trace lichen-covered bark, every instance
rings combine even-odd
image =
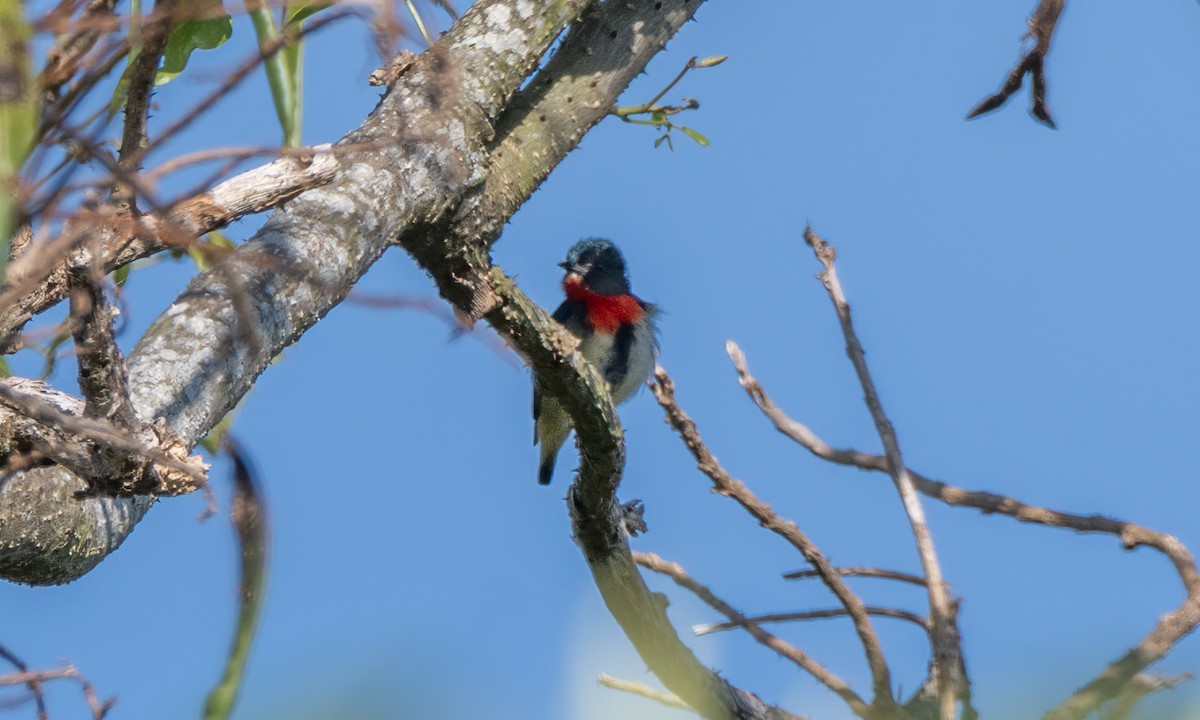
[[[128,358],[131,398],[142,420],[164,418],[170,431],[193,443],[203,436],[244,394],[278,351],[292,342],[342,300],[353,284],[407,226],[432,222],[453,206],[469,187],[481,181],[494,119],[551,42],[582,10],[585,0],[480,0],[432,50],[425,52],[359,128],[341,142],[357,149],[338,154],[339,175],[330,185],[305,193],[275,214],[258,234],[213,269],[198,276],[150,328]],[[149,498],[76,500],[73,494],[87,483],[59,467],[14,474],[0,486],[0,577],[35,584],[65,583],[86,573],[124,540],[153,502]]]

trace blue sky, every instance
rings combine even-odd
[[[886,477],[823,464],[775,432],[740,390],[722,344],[735,338],[773,399],[832,444],[876,451],[879,445],[802,233],[806,221],[839,249],[839,268],[873,372],[911,467],[952,484],[1001,493],[1053,508],[1109,514],[1170,533],[1198,549],[1196,431],[1200,427],[1198,190],[1200,13],[1193,2],[1148,7],[1110,1],[1070,5],[1049,59],[1050,106],[1061,129],[1052,132],[1028,118],[1024,92],[998,113],[969,123],[962,116],[1009,72],[1032,4],[766,2],[754,7],[714,0],[703,7],[622,100],[645,102],[693,55],[729,54],[727,64],[689,75],[671,95],[699,98],[702,108],[681,120],[709,136],[712,147],[652,148],[653,131],[608,120],[593,131],[510,224],[494,255],[547,308],[560,301],[558,261],[579,237],[609,236],[626,252],[636,293],[664,307],[662,361],[676,380],[679,400],[727,468],[798,525],[838,564],[919,569],[899,503]],[[529,376],[486,342],[458,339],[432,314],[340,306],[264,374],[233,425],[263,475],[272,514],[274,557],[264,618],[237,717],[590,720],[684,716],[594,685],[598,673],[651,680],[603,606],[571,536],[563,499],[572,453],[564,452],[554,486],[536,486]],[[1137,641],[1183,597],[1168,560],[1148,550],[1124,552],[1115,539],[1036,527],[925,503],[947,578],[963,601],[961,624],[978,707],[989,717],[1037,717]],[[235,551],[225,514],[199,525],[201,498],[161,501],[121,550],[79,582],[54,589],[0,585],[4,644],[35,666],[72,659],[104,694],[119,696],[113,718],[195,717],[220,668],[234,617]],[[643,499],[651,531],[632,545],[678,562],[742,611],[758,613],[832,606],[825,589],[781,580],[802,558],[714,493],[645,392],[622,408],[630,458],[620,497]],[[378,97],[364,78],[378,64],[366,29],[348,21],[313,37],[308,48],[305,141],[330,142],[357,125]],[[850,717],[838,699],[746,637],[730,633],[688,640],[702,658],[738,685],[814,719]],[[276,142],[278,134],[261,75],[231,96],[173,149]],[[863,689],[869,677],[849,624],[838,620],[774,628]],[[132,276],[129,345],[185,284],[191,268],[181,262],[139,271]],[[209,54],[159,95],[162,106],[195,98],[252,45],[249,24],[238,22],[232,52]],[[896,682],[909,692],[923,677],[926,643],[912,626],[877,622]],[[360,284],[365,292],[432,298],[431,282],[399,251],[387,254]],[[1200,686],[1194,683],[1145,703],[1142,719],[1200,714]],[[924,609],[920,590],[864,579],[853,584],[870,603]],[[649,579],[672,598],[670,614],[683,634],[717,616],[671,585]],[[1187,637],[1158,669],[1168,674],[1200,669],[1200,644]],[[53,717],[83,716],[77,692],[61,687],[51,695]],[[217,462],[214,482],[226,507],[228,464]],[[239,241],[258,223],[231,228]],[[56,380],[73,390],[71,367]]]

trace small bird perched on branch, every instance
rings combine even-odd
[[[654,321],[657,308],[632,294],[623,256],[611,242],[605,239],[592,238],[579,241],[568,251],[566,261],[559,264],[566,272],[562,284],[567,299],[553,312],[553,318],[580,340],[579,351],[607,380],[614,403],[619,404],[630,398],[646,381],[654,367],[658,351],[657,330]],[[535,378],[533,405],[535,425],[535,444],[541,444],[538,482],[543,485],[550,484],[557,454],[572,429],[572,420],[557,401],[543,396]]]

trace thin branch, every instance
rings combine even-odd
[[[602,674],[596,679],[599,685],[620,691],[637,695],[654,701],[667,707],[684,710],[695,713],[694,709],[678,697],[672,693],[654,688],[641,682],[617,678],[606,674]]]
[[[80,19],[72,25],[70,33],[60,33],[54,44],[47,53],[46,62],[40,78],[41,87],[51,97],[57,97],[61,87],[69,81],[76,71],[83,57],[91,50],[102,35],[119,27],[119,22],[115,14],[116,0],[92,0],[86,6]]]
[[[852,591],[813,542],[791,521],[782,518],[748,489],[744,483],[729,475],[701,439],[695,424],[680,408],[674,396],[674,384],[663,368],[659,367],[655,372],[651,388],[660,405],[665,410],[667,422],[677,431],[696,460],[701,471],[711,479],[717,492],[736,501],[766,528],[782,537],[795,547],[820,574],[821,579],[846,609],[853,621],[873,677],[874,705],[889,711],[894,701],[891,692],[889,670],[877,635],[861,599]],[[836,685],[843,684],[838,678],[832,678]]]
[[[968,113],[967,119],[972,119],[991,112],[999,108],[1021,88],[1026,73],[1031,77],[1032,91],[1030,114],[1038,121],[1052,129],[1056,126],[1048,108],[1046,95],[1045,60],[1050,50],[1054,32],[1065,5],[1065,0],[1041,0],[1029,21],[1029,28],[1023,39],[1033,38],[1034,43],[1023,55],[1008,75],[1000,90],[982,101]]]
[[[699,624],[692,627],[695,635],[705,635],[737,628],[745,627],[747,623],[761,624],[828,619],[849,616],[845,608],[829,608],[815,610],[747,616],[744,620],[710,624]],[[927,632],[931,629],[929,620],[924,616],[903,609],[875,606],[866,606],[866,612],[874,616],[905,620],[918,626]]]
[[[1075,720],[1083,717],[1114,697],[1140,672],[1167,654],[1176,643],[1200,625],[1200,575],[1191,552],[1175,537],[1137,524],[1096,514],[1086,515],[1060,511],[1028,504],[1015,498],[984,491],[972,491],[949,485],[910,470],[909,474],[919,492],[953,507],[973,508],[987,514],[999,514],[1023,522],[1087,533],[1102,533],[1117,537],[1128,551],[1144,545],[1160,552],[1170,560],[1188,597],[1177,609],[1161,617],[1152,632],[1047,716],[1056,720]],[[744,356],[735,344],[729,350],[742,385],[755,403],[781,432],[818,457],[838,464],[887,473],[890,465],[885,457],[852,449],[834,448],[805,425],[789,417],[771,401],[756,379],[749,374]]]
[[[44,700],[42,684],[49,681],[64,679],[74,680],[79,684],[91,712],[93,720],[102,720],[116,702],[116,698],[110,698],[104,701],[100,701],[93,686],[74,666],[69,664],[61,668],[49,670],[31,671],[25,663],[4,647],[0,645],[0,656],[17,667],[18,672],[0,675],[0,686],[28,685],[36,704],[39,720],[48,720],[49,715]]]
[[[715,595],[710,589],[693,578],[677,563],[669,562],[653,553],[634,552],[633,557],[638,565],[669,577],[681,587],[687,589],[708,605],[744,629],[757,641],[798,666],[842,698],[856,715],[865,718],[872,716],[873,709],[839,677],[798,648],[761,628],[752,620]]]
[[[885,412],[866,364],[865,353],[853,327],[850,308],[839,281],[835,266],[836,250],[819,237],[810,227],[806,227],[804,237],[824,269],[817,277],[824,285],[837,314],[846,344],[846,351],[854,367],[864,393],[864,398],[884,448],[891,474],[910,524],[927,583],[932,627],[931,633],[935,662],[939,676],[940,716],[942,720],[952,720],[955,714],[956,692],[953,679],[962,651],[960,646],[951,640],[954,636],[951,625],[952,605],[948,588],[943,576],[923,509],[903,460],[895,430]]]
[[[27,683],[30,694],[34,701],[39,720],[48,720],[49,715],[45,702],[44,694],[40,680],[32,679]],[[12,664],[21,674],[29,671],[28,665],[4,646],[0,644],[0,657]]]
[[[906,573],[879,568],[865,567],[835,567],[834,571],[844,577],[866,577],[890,579],[925,587],[926,583],[922,577]],[[819,577],[820,573],[814,570],[803,570],[786,573],[782,576],[786,579],[795,580]]]

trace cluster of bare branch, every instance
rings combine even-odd
[[[78,684],[91,713],[93,720],[103,720],[116,702],[116,698],[100,699],[91,683],[74,666],[69,664],[56,668],[44,670],[34,670],[4,646],[0,644],[0,657],[15,667],[15,672],[0,675],[0,686],[26,686],[27,696],[5,703],[9,707],[15,707],[30,701],[34,703],[39,720],[48,720],[49,713],[44,693],[44,684],[58,680],[72,680]]]
[[[750,616],[733,608],[678,565],[647,553],[634,554],[640,566],[667,576],[727,618],[725,622],[693,627],[696,635],[738,628],[805,671],[841,698],[855,715],[864,718],[976,718],[957,622],[958,600],[951,597],[944,581],[917,492],[953,506],[970,507],[1024,521],[1079,531],[1109,533],[1119,537],[1128,550],[1143,544],[1164,553],[1175,566],[1188,597],[1178,609],[1160,618],[1153,632],[1044,716],[1051,720],[1079,720],[1103,707],[1107,717],[1126,717],[1135,703],[1150,692],[1172,687],[1187,678],[1157,678],[1143,672],[1200,623],[1200,580],[1193,557],[1175,538],[1134,524],[1097,516],[1083,516],[1039,508],[995,494],[961,490],[930,479],[904,467],[895,431],[888,421],[866,363],[835,268],[836,251],[809,228],[804,236],[823,269],[819,276],[836,310],[846,343],[847,354],[854,366],[886,454],[877,455],[833,448],[774,404],[748,369],[743,351],[731,340],[726,345],[742,386],[775,428],[823,460],[886,473],[892,477],[913,530],[914,540],[924,571],[923,577],[881,568],[836,568],[795,524],[779,515],[742,483],[727,472],[702,440],[695,424],[677,404],[674,382],[661,367],[650,385],[666,416],[718,493],[739,503],[761,526],[781,536],[803,556],[812,569],[784,574],[788,579],[819,578],[837,599],[840,607]],[[851,619],[871,672],[873,697],[868,701],[806,651],[762,629],[765,624],[847,616]],[[929,675],[919,689],[907,700],[892,695],[890,671],[870,617],[890,617],[907,621],[924,630],[930,641]],[[899,608],[867,606],[842,580],[848,576],[882,578],[925,587],[930,595],[928,616]],[[609,680],[603,684],[671,704],[671,699],[656,696],[643,687]]]

